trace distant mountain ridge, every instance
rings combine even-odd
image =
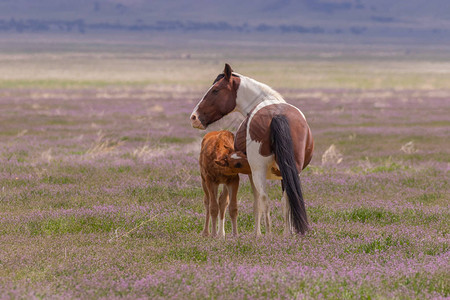
[[[0,0],[0,32],[33,32],[60,31],[84,33],[97,30],[124,31],[222,31],[315,34],[334,34],[408,36],[419,38],[428,38],[433,37],[450,39],[450,0],[410,0],[406,1],[370,0],[282,0],[216,1],[200,0],[194,1],[176,0],[160,1],[126,0]]]

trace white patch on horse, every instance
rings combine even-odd
[[[255,224],[255,232],[257,236],[261,235],[261,231],[260,222],[263,213],[264,215],[264,219],[270,222],[270,209],[268,201],[268,197],[266,193],[266,182],[268,166],[271,166],[273,161],[274,157],[273,155],[266,157],[262,156],[259,152],[261,142],[253,141],[251,143],[247,143],[247,151],[248,161],[251,168],[252,174],[252,179],[254,186],[257,197],[254,202]],[[270,223],[266,224],[268,232],[270,232]],[[247,136],[247,142],[249,139]]]
[[[243,78],[246,86],[251,86],[253,85],[255,90],[260,91],[264,91],[267,95],[282,101],[284,101],[284,98],[276,91],[269,86],[252,78],[233,72],[233,74],[234,74],[240,77],[242,83]]]
[[[218,221],[219,225],[218,236],[223,237],[225,237],[225,216],[222,220],[220,217],[220,213],[219,216],[219,223]],[[224,188],[226,188],[225,186]]]
[[[234,153],[229,157],[235,159],[240,159],[241,157],[235,153]]]
[[[280,100],[274,99],[267,99],[258,104],[252,112],[249,118],[247,125],[247,139],[249,138],[250,132],[250,128],[251,122],[256,113],[263,108],[270,105],[275,104],[284,103],[286,102],[280,102]]]
[[[285,103],[285,101],[280,94],[268,86],[255,80],[245,76],[236,73],[234,73],[240,77],[240,85],[237,91],[236,105],[235,110],[240,111],[243,115],[247,115],[255,106],[264,101],[268,99],[276,100],[276,103]]]
[[[191,115],[192,118],[192,115],[196,115],[196,117],[198,117],[197,115],[197,111],[200,104],[204,99],[205,97],[212,88],[213,88],[214,84],[206,91],[206,92],[199,102],[197,104],[193,110],[192,114]]]

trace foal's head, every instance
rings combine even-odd
[[[220,158],[215,160],[215,163],[220,166],[226,168],[225,175],[234,175],[239,173],[246,174],[251,174],[250,166],[248,162],[247,157],[243,152],[239,151],[233,152]]]
[[[190,117],[192,127],[204,130],[207,126],[223,117],[234,110],[236,106],[237,89],[238,89],[240,82],[239,76],[232,74],[232,70],[229,64],[225,64],[225,67],[223,73],[219,74],[210,88],[194,109]]]

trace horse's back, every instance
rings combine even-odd
[[[298,172],[306,167],[311,160],[314,145],[312,135],[309,127],[304,116],[300,110],[294,106],[287,103],[277,103],[275,104],[270,104],[261,108],[257,111],[249,115],[241,124],[236,134],[234,145],[236,151],[241,151],[246,153],[246,147],[248,142],[257,142],[261,143],[259,151],[260,155],[267,157],[273,154],[272,143],[270,136],[270,125],[274,116],[279,115],[285,115],[289,123],[290,129]],[[250,135],[248,140],[247,134]]]

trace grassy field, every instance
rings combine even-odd
[[[105,42],[28,42],[24,39],[0,45],[0,298],[275,298],[416,299],[449,297],[449,239],[450,89],[450,66],[444,54],[424,51],[407,54],[396,49],[382,51],[363,48],[352,51],[327,47],[320,51],[294,45],[279,49],[250,44],[203,48],[201,43],[181,50],[169,44],[167,49],[157,43],[114,44]],[[243,175],[239,195],[238,237],[231,237],[231,223],[227,220],[225,240],[201,237],[204,209],[197,158],[203,133],[190,127],[188,117],[196,103],[222,68],[224,60],[230,62],[236,71],[272,85],[291,103],[301,108],[309,121],[316,143],[314,159],[301,178],[312,230],[305,236],[282,237],[281,193],[278,182],[269,182],[274,234],[256,239],[253,234],[252,197],[247,179]],[[212,127],[235,129],[242,116],[232,115]],[[230,54],[240,47],[242,51],[236,57]]]
[[[364,89],[448,89],[450,78],[450,47],[395,45],[391,46],[334,44],[330,45],[316,42],[310,44],[286,39],[275,42],[240,41],[220,43],[212,39],[199,39],[194,36],[181,38],[143,37],[137,42],[135,38],[121,40],[114,36],[94,39],[56,39],[23,35],[19,37],[0,38],[0,88],[93,88],[113,86],[128,87],[144,87],[150,85],[167,85],[188,86],[203,89],[210,84],[213,76],[223,69],[224,62],[229,62],[239,73],[248,74],[276,88],[312,89],[310,88]]]

